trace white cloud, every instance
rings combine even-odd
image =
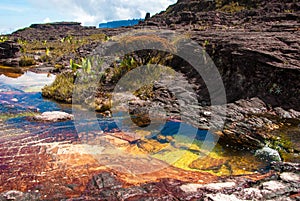
[[[43,23],[47,23],[51,22],[50,18],[48,17],[44,19],[43,22]]]
[[[52,9],[54,13],[57,11],[68,19],[72,19],[80,22],[84,25],[98,25],[98,23],[107,21],[124,19],[141,18],[145,17],[146,12],[150,12],[152,16],[153,15],[165,9],[170,5],[176,2],[176,0],[146,0],[148,1],[142,0],[86,0],[53,0],[43,1],[42,5],[40,0],[29,0],[37,7],[47,9]]]

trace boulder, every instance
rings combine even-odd
[[[270,161],[281,161],[281,158],[278,152],[278,151],[275,150],[266,146],[261,149],[260,149],[255,152],[255,156],[256,156],[263,159]]]
[[[73,119],[73,115],[69,114],[65,112],[57,111],[51,111],[53,112],[47,111],[49,112],[45,112],[39,115],[34,116],[33,118],[35,121],[50,122],[55,122],[62,121],[71,120]]]

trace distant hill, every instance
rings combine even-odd
[[[117,28],[121,27],[132,26],[137,25],[140,21],[144,21],[144,19],[134,19],[130,20],[125,20],[113,21],[105,23],[101,23],[99,24],[99,28]]]

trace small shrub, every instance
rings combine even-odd
[[[22,56],[19,62],[19,65],[22,67],[31,66],[36,64],[36,63],[33,57],[29,56]]]

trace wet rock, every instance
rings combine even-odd
[[[134,133],[124,132],[117,132],[113,134],[113,136],[129,142],[130,143],[134,143],[140,140],[141,138],[138,134]]]
[[[181,109],[184,109],[180,113],[181,117],[187,122],[201,129],[208,129],[212,127],[211,123],[217,125],[223,123],[221,118],[225,118],[224,114],[227,113],[224,129],[216,133],[219,137],[219,143],[224,146],[229,146],[239,148],[245,148],[255,150],[264,147],[266,142],[270,141],[273,136],[269,132],[280,128],[280,122],[285,120],[280,120],[281,116],[292,118],[296,117],[298,111],[289,111],[279,107],[276,108],[276,111],[280,111],[283,115],[278,114],[263,101],[259,97],[254,97],[250,99],[243,99],[232,103],[226,104],[226,112],[219,106],[205,106],[184,104],[180,103]],[[154,91],[155,97],[152,102],[159,102],[156,104],[161,104],[163,108],[168,108],[168,111],[176,111],[179,107],[175,104],[176,100],[169,91],[162,86],[160,86],[161,82],[154,85],[155,93]],[[215,122],[211,122],[210,116],[212,115],[212,111],[217,111]],[[183,83],[179,86],[186,86],[186,83]],[[176,86],[174,86],[172,91],[176,91]]]
[[[24,193],[20,191],[12,190],[0,194],[0,200],[3,201],[26,201],[28,200],[33,201],[37,201],[41,200],[39,195],[36,193]]]
[[[225,182],[221,183],[213,183],[205,185],[202,187],[210,191],[222,191],[226,189],[233,189],[235,188],[237,184],[234,182]]]
[[[201,157],[193,162],[188,166],[193,169],[206,170],[219,170],[223,164],[224,165],[227,161],[227,159],[225,158],[219,158],[221,159],[214,158],[208,156],[204,157]]]
[[[120,200],[124,200],[129,199],[127,200],[133,199],[138,197],[142,197],[147,194],[147,191],[141,187],[137,186],[132,186],[134,187],[126,188],[125,188],[118,190],[116,194],[117,194],[117,198]]]
[[[299,180],[299,172],[290,172],[297,169],[289,168],[298,164],[275,162],[287,171],[279,174],[278,173],[279,177],[274,173],[266,175],[257,180],[246,179],[242,177],[232,177],[222,181],[221,183],[199,184],[184,184],[180,186],[180,189],[186,193],[191,196],[192,195],[201,192],[205,196],[200,196],[204,200],[269,200],[293,200],[292,197],[295,199],[300,188],[298,180]]]
[[[185,184],[181,186],[180,185],[180,189],[185,192],[187,193],[191,193],[199,191],[197,190],[203,187],[203,185],[201,184]]]
[[[104,172],[97,175],[93,176],[92,180],[90,182],[87,187],[88,190],[96,192],[102,189],[111,189],[120,188],[122,185],[120,181],[118,181],[118,180],[114,174],[109,172]]]
[[[158,135],[156,136],[155,137],[155,138],[158,142],[163,143],[169,143],[173,140],[175,139],[171,136]]]
[[[264,182],[262,185],[262,192],[263,196],[269,198],[276,197],[280,195],[282,195],[290,191],[290,186],[281,182],[277,181],[267,181],[269,182]]]
[[[51,112],[45,112],[40,115],[37,115],[32,118],[36,121],[55,122],[60,121],[64,121],[73,119],[73,115],[69,114],[65,112],[57,111],[53,111]]]
[[[281,158],[278,152],[278,151],[275,150],[268,147],[263,147],[265,148],[260,149],[255,152],[255,156],[256,156],[263,159],[271,161],[281,161]]]
[[[145,139],[143,140],[138,142],[137,145],[139,148],[140,149],[145,153],[156,153],[168,146],[167,144],[163,144],[157,141],[158,140],[148,139],[150,140]]]
[[[129,144],[127,140],[125,140],[115,137],[112,135],[105,135],[102,137],[105,142],[108,142],[113,145],[117,147],[121,147],[128,146]]]
[[[197,190],[199,189],[203,189],[207,190],[211,192],[215,192],[217,191],[219,192],[228,189],[233,189],[235,188],[237,184],[234,182],[225,182],[221,183],[218,183],[204,184],[185,184],[181,186],[180,185],[180,189],[184,191],[185,192],[190,193],[199,191]]]
[[[239,199],[234,195],[228,195],[220,193],[216,193],[218,194],[211,194],[205,195],[204,200],[205,201],[241,201],[243,200]]]
[[[129,104],[129,113],[131,117],[131,119],[137,126],[142,127],[146,127],[151,124],[151,120],[149,114],[149,104],[146,104],[140,101],[131,101]]]
[[[290,183],[288,182],[294,183],[298,183],[299,185],[300,181],[300,175],[295,173],[289,172],[284,172],[280,174],[280,179],[282,179],[284,181]]]

